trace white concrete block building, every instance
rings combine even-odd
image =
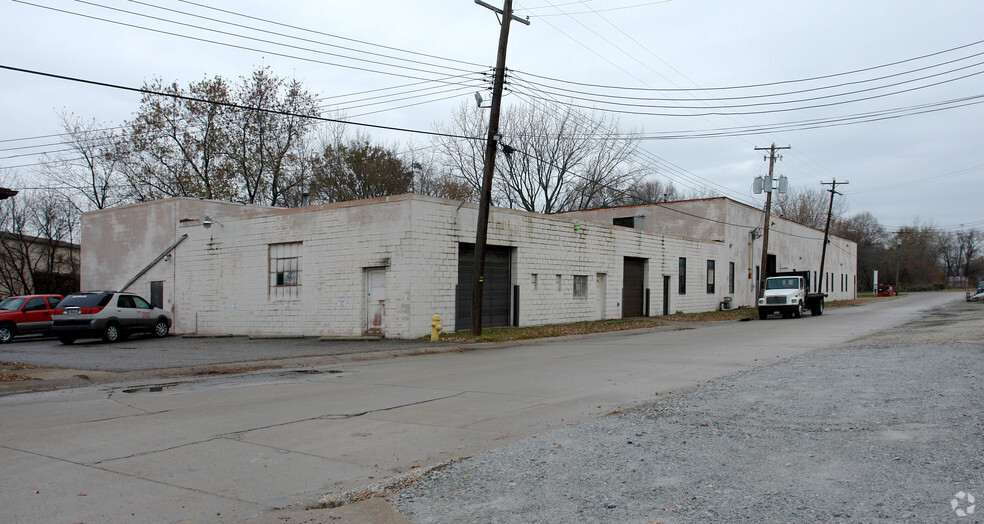
[[[398,339],[428,335],[432,316],[439,313],[446,330],[468,328],[477,205],[416,195],[405,195],[370,200],[286,209],[177,198],[91,212],[82,217],[82,289],[126,289],[143,295],[172,313],[176,333],[268,335],[346,336],[377,333]],[[483,310],[483,326],[532,325],[717,309],[726,296],[736,305],[752,305],[755,293],[745,274],[762,242],[748,241],[756,209],[723,199],[678,203],[684,215],[663,204],[552,215],[493,208],[490,216]],[[777,218],[770,250],[779,268],[807,268],[807,258],[818,259],[822,233]],[[833,299],[854,297],[856,246],[836,238],[837,249],[828,249],[828,265],[842,284],[830,292]],[[632,228],[612,224],[614,219],[643,216]],[[832,250],[838,261],[831,265]]]

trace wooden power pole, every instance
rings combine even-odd
[[[834,196],[834,194],[841,194],[835,191],[838,184],[844,185],[850,183],[846,181],[840,183],[835,179],[830,183],[821,182],[821,185],[829,185],[832,187],[828,190],[831,194],[830,201],[824,234],[819,275],[816,285],[816,292],[820,293],[822,290],[821,286],[824,278],[825,264],[825,257],[829,234]]]
[[[765,217],[763,235],[763,244],[758,286],[757,298],[761,298],[764,291],[765,281],[767,277],[768,247],[771,217],[771,210],[772,194],[773,190],[772,183],[777,150],[791,149],[791,146],[778,147],[773,144],[768,148],[753,148],[758,151],[765,150],[770,152],[768,159],[769,161],[769,169],[768,176],[764,183],[763,190],[767,192],[767,197],[765,209]]]
[[[480,198],[473,267],[471,317],[471,332],[473,336],[481,335],[482,325],[482,309],[485,259],[491,191],[498,140],[501,101],[504,82],[506,56],[510,22],[514,19],[529,26],[529,21],[512,16],[512,0],[504,0],[504,5],[501,10],[480,0],[475,0],[476,3],[493,11],[501,16],[501,25],[494,79],[489,126],[486,145],[482,187]]]

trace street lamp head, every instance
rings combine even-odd
[[[206,229],[210,229],[213,223],[212,219],[208,216],[205,216],[202,222],[203,227]]]

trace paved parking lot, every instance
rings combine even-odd
[[[111,345],[94,339],[79,341],[72,345],[63,345],[55,338],[22,338],[0,346],[0,362],[14,362],[36,366],[121,372],[263,361],[307,357],[424,349],[431,343],[424,340],[324,340],[315,337],[299,338],[250,338],[246,337],[200,338],[169,336],[163,339],[148,337],[134,337]]]

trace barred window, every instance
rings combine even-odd
[[[301,274],[301,242],[269,244],[270,298],[276,300],[295,300],[300,298]]]
[[[587,297],[588,293],[588,277],[585,275],[575,275],[573,279],[574,284],[573,293],[573,297],[578,298]]]

